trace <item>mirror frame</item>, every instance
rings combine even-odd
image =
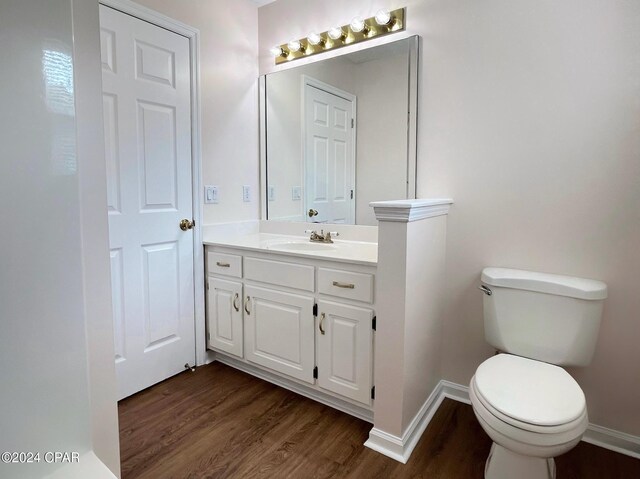
[[[299,68],[309,64],[349,54],[358,51],[372,48],[399,41],[409,40],[409,62],[408,79],[409,83],[407,145],[407,176],[406,195],[406,199],[416,199],[417,157],[417,129],[419,88],[418,75],[420,68],[419,60],[420,40],[420,35],[411,35],[401,38],[393,39],[372,45],[364,45],[365,48],[342,49],[332,55],[326,56],[320,55],[312,61],[306,62],[302,65],[298,63],[286,64],[272,72],[259,77],[259,109],[260,177],[260,220],[268,220],[268,190],[267,186],[268,176],[267,140],[266,107],[266,76],[293,68]]]

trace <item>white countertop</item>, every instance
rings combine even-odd
[[[333,244],[315,243],[310,242],[307,236],[301,236],[261,233],[256,233],[233,235],[216,234],[205,232],[203,239],[203,244],[227,247],[253,251],[267,252],[282,255],[298,257],[313,258],[373,266],[377,266],[378,248],[377,243],[354,241],[346,241],[334,239]]]

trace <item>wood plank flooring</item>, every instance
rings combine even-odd
[[[445,400],[422,437],[408,463],[404,465],[364,447],[371,425],[365,422],[219,363],[214,363],[191,372],[185,372],[120,402],[119,407],[122,471],[122,479],[205,478],[385,478],[481,479],[491,442],[476,421],[471,407],[451,400]],[[558,479],[627,479],[640,478],[640,461],[582,442],[573,450],[557,459]]]

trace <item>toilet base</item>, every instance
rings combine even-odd
[[[484,479],[556,479],[556,473],[555,462],[553,458],[543,458],[520,455],[509,450],[499,445],[494,442],[486,462]]]

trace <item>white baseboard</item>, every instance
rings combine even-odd
[[[215,353],[215,360],[232,367],[289,390],[346,413],[370,423],[373,423],[373,411],[358,406],[312,388],[269,372],[240,360],[229,357],[219,353]]]
[[[592,444],[629,456],[640,459],[640,437],[607,428],[593,424],[590,424],[582,439],[585,442]]]
[[[365,442],[365,446],[400,462],[405,465],[422,435],[441,404],[445,397],[450,397],[443,393],[443,381],[440,381],[414,417],[401,438],[385,432],[374,427],[369,434],[369,439]]]
[[[396,436],[375,428],[370,431],[369,438],[364,445],[401,463],[406,463],[420,438],[439,407],[446,397],[467,404],[471,404],[468,387],[445,380],[441,380],[430,395],[405,431],[402,437]],[[625,455],[640,459],[640,437],[617,431],[590,423],[588,429],[581,440]]]
[[[590,423],[582,439],[585,442],[592,444],[629,456],[640,459],[640,437],[621,432]],[[442,394],[446,397],[468,404],[471,404],[469,397],[469,387],[442,380],[437,387],[442,387]]]

